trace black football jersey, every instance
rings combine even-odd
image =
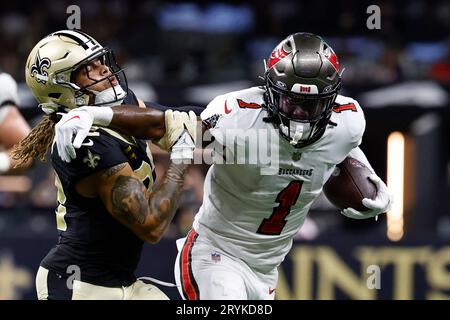
[[[113,287],[128,286],[136,280],[134,273],[140,258],[143,242],[129,229],[124,226],[109,213],[99,197],[89,198],[79,195],[75,190],[75,186],[78,181],[99,171],[119,164],[127,162],[150,191],[152,187],[155,173],[153,161],[149,150],[145,141],[122,135],[108,128],[92,129],[97,135],[88,136],[84,141],[83,146],[76,151],[77,157],[69,163],[63,162],[59,156],[55,144],[52,148],[51,162],[56,174],[55,182],[58,192],[58,206],[56,210],[57,226],[59,235],[57,244],[42,261],[41,266],[65,276],[71,275],[68,271],[77,266],[80,271],[81,281],[104,286]],[[131,91],[123,104],[138,104]]]

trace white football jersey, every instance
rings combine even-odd
[[[302,225],[308,211],[337,164],[343,161],[350,151],[359,145],[365,128],[365,119],[359,104],[353,99],[339,95],[331,119],[337,126],[329,125],[321,138],[311,145],[300,149],[293,148],[286,139],[278,135],[277,147],[279,166],[273,175],[262,174],[261,169],[267,165],[258,162],[242,164],[213,164],[207,173],[204,186],[204,201],[195,218],[193,226],[196,231],[222,250],[243,260],[253,268],[262,272],[268,272],[279,265],[291,248],[294,236]],[[222,143],[227,130],[242,129],[246,133],[263,129],[274,130],[274,125],[263,120],[268,114],[266,109],[262,107],[264,90],[259,86],[218,96],[214,99],[201,114],[202,120],[212,123],[211,134]]]

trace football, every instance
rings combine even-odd
[[[341,210],[350,207],[360,211],[364,211],[368,210],[362,203],[362,199],[367,198],[374,199],[377,191],[376,186],[369,178],[371,171],[361,162],[348,156],[343,162],[337,165],[331,176],[325,184],[323,190],[325,195],[331,203]]]

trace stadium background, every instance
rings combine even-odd
[[[373,2],[338,0],[328,3],[317,1],[192,1],[186,2],[146,1],[87,1],[20,1],[3,3],[0,15],[0,69],[13,75],[20,85],[21,112],[31,125],[36,124],[42,116],[24,82],[23,70],[26,57],[36,42],[48,33],[66,28],[67,6],[75,4],[81,8],[81,28],[106,46],[112,47],[126,72],[131,87],[141,99],[174,106],[191,104],[205,106],[215,95],[263,83],[257,79],[263,72],[263,61],[277,43],[291,32],[306,31],[320,34],[331,44],[345,69],[342,94],[358,98],[365,111],[367,126],[362,147],[378,174],[388,179],[388,138],[392,132],[400,132],[405,140],[404,156],[393,159],[395,163],[404,162],[404,175],[400,177],[404,190],[400,215],[396,221],[384,217],[377,221],[355,221],[345,218],[323,198],[317,202],[280,271],[280,283],[276,293],[279,299],[445,299],[450,298],[450,166],[449,162],[450,6],[449,1],[379,1]],[[25,176],[0,176],[0,299],[35,299],[34,278],[39,262],[56,240],[54,212],[56,196],[50,165],[37,162]],[[174,240],[187,232],[202,198],[202,183],[207,167],[195,166],[187,179],[181,206],[168,232],[159,244],[145,247],[138,275],[173,281],[172,269],[176,253]],[[381,29],[368,30],[366,23],[371,14],[365,11],[371,3],[381,8]],[[371,275],[370,264],[380,267],[380,288],[368,289],[367,281]],[[157,176],[162,177],[168,159],[167,154],[156,152]],[[171,298],[179,299],[174,288],[166,290]],[[398,172],[393,172],[391,179],[399,179]]]

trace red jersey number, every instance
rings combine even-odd
[[[299,196],[302,187],[303,181],[296,180],[289,183],[289,185],[280,192],[276,198],[276,202],[279,203],[279,206],[275,207],[272,214],[269,218],[264,218],[257,231],[257,233],[261,234],[270,235],[280,235],[287,221],[285,218],[289,215],[291,208],[296,202]]]

